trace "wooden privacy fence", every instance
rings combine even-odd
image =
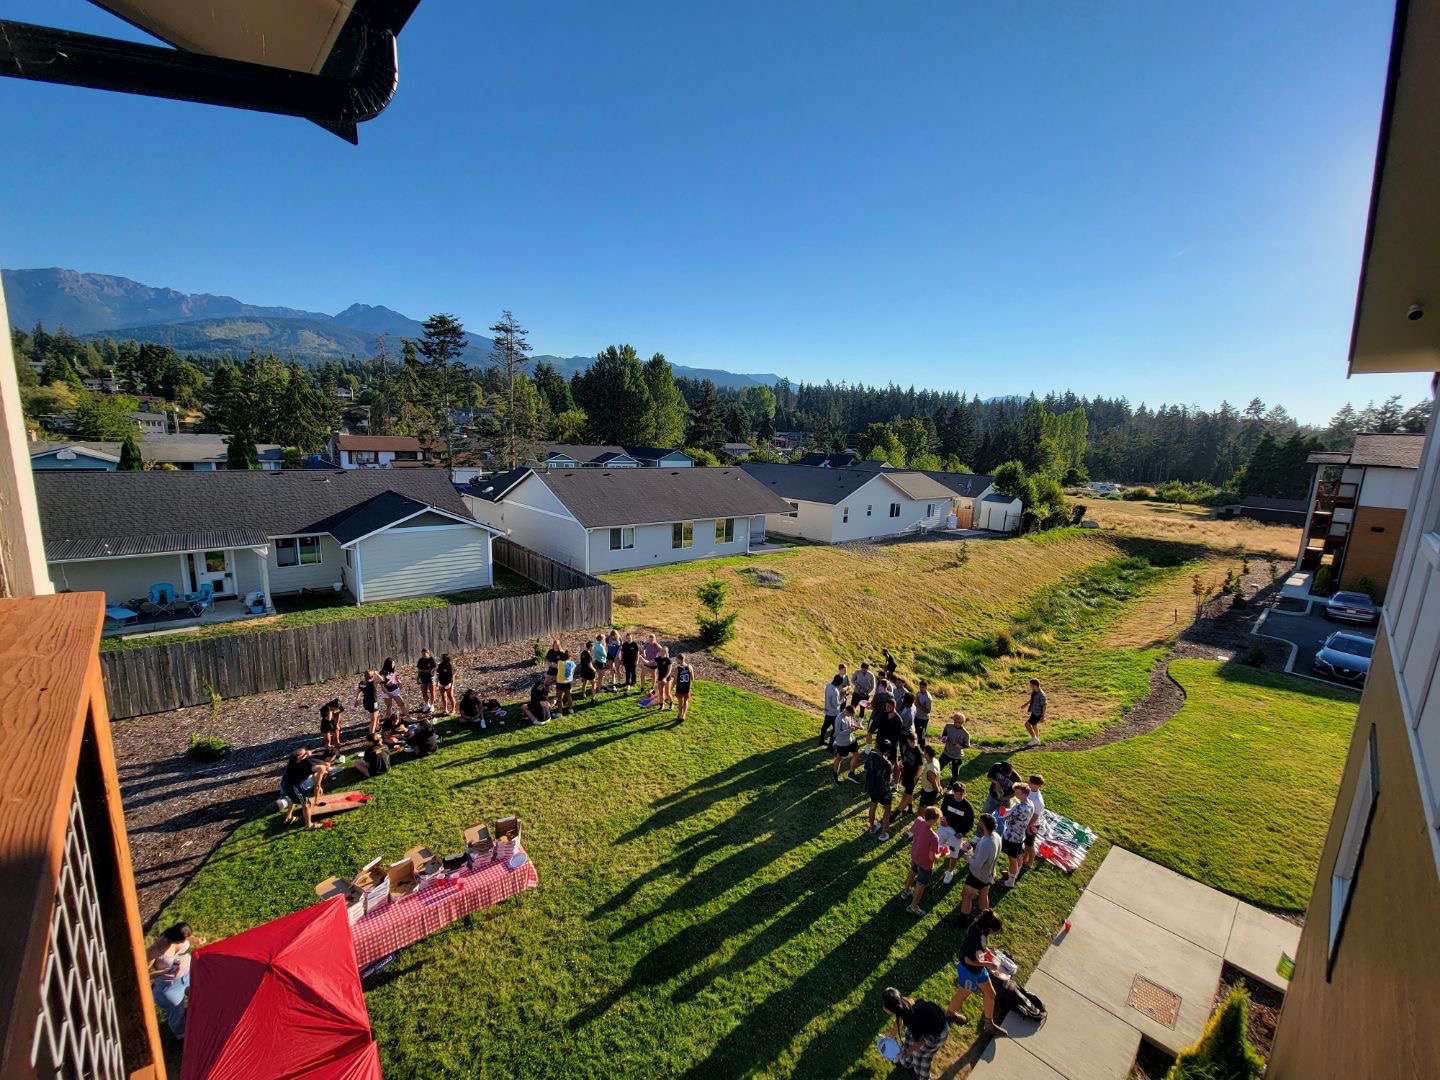
[[[386,655],[411,660],[422,648],[457,653],[513,641],[611,623],[611,586],[501,538],[494,541],[495,562],[550,590],[539,593],[299,627],[132,649],[101,652],[100,659],[111,716],[121,718],[208,703],[213,688],[223,699],[312,684],[377,665]]]

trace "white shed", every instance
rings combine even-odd
[[[1018,498],[1004,495],[997,492],[992,492],[983,496],[976,504],[975,527],[996,532],[1009,533],[1018,531],[1023,513],[1023,502]]]

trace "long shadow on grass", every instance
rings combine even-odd
[[[597,729],[622,728],[606,735],[589,738],[562,737],[551,741],[563,744],[560,749],[548,754],[523,761],[508,768],[475,776],[455,783],[452,788],[459,788],[549,767],[572,757],[587,754],[609,744],[637,735],[673,727],[676,722],[666,714],[666,720],[635,727],[628,726],[635,720],[645,718],[643,711],[613,724],[596,725]],[[531,746],[526,744],[525,749],[530,750]]]

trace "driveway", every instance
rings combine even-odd
[[[1258,630],[1260,634],[1289,642],[1297,646],[1290,670],[1294,673],[1313,677],[1335,685],[1354,686],[1322,676],[1313,670],[1313,659],[1327,637],[1337,630],[1345,630],[1374,638],[1376,627],[1330,620],[1322,616],[1320,604],[1313,604],[1309,614],[1289,614],[1272,609]]]

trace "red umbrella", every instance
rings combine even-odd
[[[193,961],[181,1080],[380,1080],[378,1046],[373,1039],[356,963],[346,906],[341,898],[335,897],[198,950]]]

